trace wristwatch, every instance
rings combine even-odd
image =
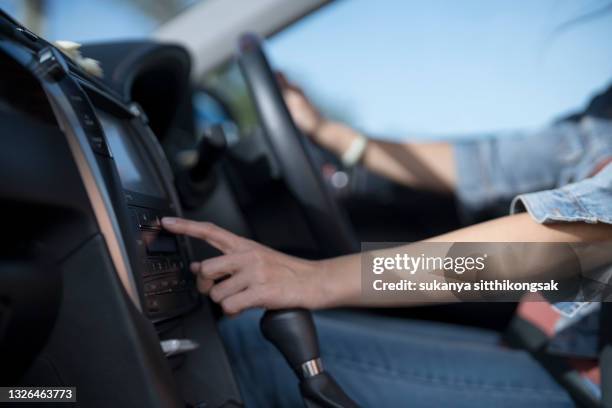
[[[364,135],[358,133],[358,138],[354,139],[348,149],[343,153],[341,157],[341,161],[344,166],[348,168],[355,166],[362,158],[365,152],[367,146],[368,140]]]

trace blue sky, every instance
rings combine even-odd
[[[605,86],[612,78],[612,13],[553,36],[554,29],[567,20],[608,4],[610,0],[460,0],[342,0],[321,10],[271,39],[268,48],[275,64],[301,83],[316,100],[349,118],[352,123],[368,133],[389,138],[440,135],[470,135],[495,130],[540,126],[561,114],[583,106],[593,92]],[[82,41],[106,38],[143,37],[156,27],[156,23],[122,0],[52,0],[47,35],[52,39],[71,39]],[[0,0],[0,5],[15,13],[19,0]]]
[[[144,37],[150,32],[155,29],[157,24],[147,16],[143,14],[128,2],[120,0],[47,0],[48,5],[47,14],[47,20],[44,30],[44,34],[49,40],[68,39],[81,42],[94,41],[101,39],[121,39],[139,37]],[[22,18],[22,0],[0,0],[0,7],[6,10],[17,18]]]

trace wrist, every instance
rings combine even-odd
[[[329,137],[329,132],[328,130],[333,121],[321,116],[311,130],[310,134],[315,141],[324,147],[328,147],[327,145]]]
[[[359,297],[361,285],[360,275],[351,273],[345,275],[344,270],[348,265],[343,265],[337,261],[343,258],[332,258],[328,259],[315,261],[308,261],[312,263],[311,277],[312,284],[308,296],[310,300],[307,307],[314,310],[340,307],[355,304],[353,300]],[[349,267],[348,271],[353,269]]]
[[[304,289],[305,302],[305,307],[312,310],[323,309],[331,307],[335,305],[335,286],[332,281],[333,277],[329,270],[329,264],[324,260],[319,261],[308,261],[308,271],[307,269],[309,285]]]
[[[321,123],[318,127],[314,135],[315,140],[322,146],[332,152],[337,156],[340,157],[349,149],[353,142],[360,137],[358,133],[349,127],[341,123],[335,122],[329,120],[323,119]]]

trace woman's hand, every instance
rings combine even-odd
[[[304,260],[286,255],[250,240],[238,236],[213,224],[182,219],[165,217],[161,220],[164,228],[173,233],[186,235],[205,241],[222,252],[223,255],[198,262],[193,262],[190,266],[191,271],[197,275],[198,291],[208,294],[213,301],[220,304],[225,313],[232,315],[249,308],[258,307],[273,309],[300,307],[311,309],[323,307],[326,295],[324,263]]]
[[[285,101],[294,121],[300,130],[317,141],[318,132],[326,120],[306,96],[301,88],[295,84],[288,81],[283,73],[277,72],[277,79],[281,88],[283,95]]]
[[[285,102],[292,117],[298,128],[320,146],[334,153],[339,157],[343,155],[354,141],[361,136],[355,130],[344,124],[328,120],[319,111],[311,102],[300,88],[296,85],[288,81],[284,74],[277,72],[277,79],[282,91]]]

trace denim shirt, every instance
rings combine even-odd
[[[457,197],[465,215],[475,214],[489,208],[506,207],[501,213],[527,211],[538,223],[571,222],[600,223],[612,224],[612,121],[587,117],[580,121],[560,123],[535,131],[501,135],[478,140],[459,142],[455,147],[458,178]],[[566,315],[572,315],[582,306],[573,302],[558,303],[556,307]]]
[[[463,214],[469,219],[474,220],[483,212],[499,216],[506,214],[510,205],[514,213],[524,208],[540,223],[563,221],[572,221],[612,223],[612,169],[608,166],[593,177],[589,177],[603,164],[612,158],[612,121],[587,117],[579,122],[564,122],[533,131],[509,132],[482,139],[457,143],[454,148],[458,175],[457,198]]]

